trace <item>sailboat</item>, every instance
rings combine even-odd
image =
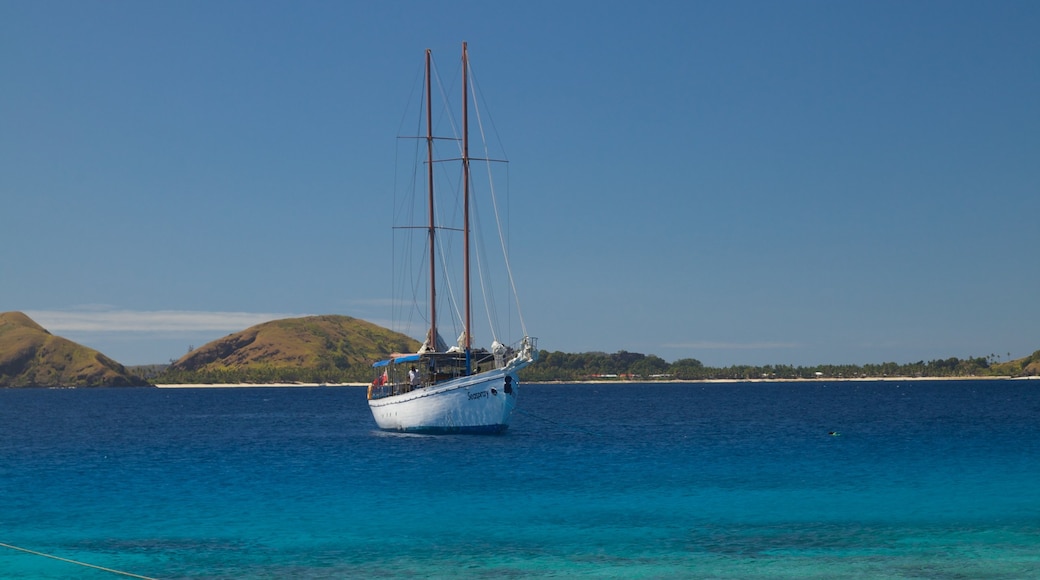
[[[424,230],[428,250],[429,278],[429,294],[426,338],[418,352],[394,355],[373,365],[377,377],[368,389],[368,402],[376,423],[381,430],[423,433],[501,433],[506,430],[517,403],[519,383],[518,372],[537,359],[536,339],[528,335],[524,326],[521,339],[510,347],[494,339],[490,349],[474,348],[472,341],[471,240],[471,186],[470,161],[478,160],[469,154],[469,62],[466,42],[462,46],[462,129],[457,141],[461,143],[459,158],[446,160],[434,158],[434,141],[443,137],[434,137],[432,115],[431,51],[427,49],[425,55],[425,136],[426,150],[425,163],[427,220],[424,225],[408,228]],[[462,245],[464,312],[461,316],[463,329],[456,345],[448,348],[438,331],[437,292],[438,232],[449,231],[462,233]],[[434,165],[443,161],[461,162],[463,214],[461,228],[438,224],[435,202]],[[510,285],[515,288],[510,271]]]

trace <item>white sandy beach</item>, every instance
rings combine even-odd
[[[760,378],[738,379],[697,379],[683,380],[679,379],[659,380],[614,380],[608,379],[561,381],[531,381],[524,384],[592,384],[596,385],[609,384],[696,384],[704,383],[715,384],[742,383],[808,383],[835,382],[918,381],[948,381],[971,380],[1007,380],[1040,379],[1040,377],[980,376],[948,377],[917,377],[902,376],[898,377],[854,377],[850,378],[838,377],[803,378]]]
[[[358,387],[367,386],[367,383],[262,383],[253,383],[219,384],[211,383],[209,384],[156,384],[156,388],[248,388],[271,387]]]

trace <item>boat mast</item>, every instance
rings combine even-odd
[[[468,56],[467,43],[463,41],[462,50],[462,137],[463,144],[462,159],[463,172],[464,219],[464,276],[465,298],[465,337],[463,346],[466,352],[467,374],[470,374],[471,324],[470,264],[470,245],[469,192],[470,166],[468,135]]]
[[[437,351],[436,291],[435,280],[435,233],[434,200],[433,136],[432,129],[431,76],[431,49],[426,49],[425,60],[426,100],[427,140],[428,200],[428,235],[430,278],[429,284],[430,290],[430,304],[429,308],[430,320],[430,328],[428,342],[429,347],[433,352]]]

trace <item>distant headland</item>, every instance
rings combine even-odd
[[[148,381],[97,351],[58,336],[53,335],[21,312],[0,312],[0,387],[36,387],[43,386],[86,387],[103,385],[119,387],[149,385]]]

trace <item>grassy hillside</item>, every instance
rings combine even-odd
[[[393,352],[415,352],[421,345],[415,340],[365,321],[345,316],[325,315],[272,321],[254,326],[209,343],[188,353],[172,364],[156,381],[160,383],[216,383],[296,381],[307,382],[366,382],[371,379],[371,363]]]
[[[145,386],[147,382],[129,372],[121,365],[97,351],[52,334],[21,312],[0,312],[0,387],[46,387]]]
[[[1040,349],[1030,356],[1002,363],[995,363],[991,367],[995,375],[1010,376],[1040,376]]]

